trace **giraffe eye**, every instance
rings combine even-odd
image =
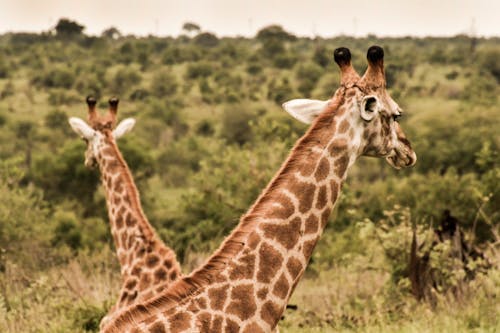
[[[393,115],[393,120],[395,121],[399,121],[400,117],[401,119],[402,114],[395,114],[397,115]]]

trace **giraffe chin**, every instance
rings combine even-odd
[[[394,149],[386,158],[387,163],[396,169],[399,169],[413,166],[416,162],[417,158],[415,152],[405,149],[399,150],[401,149]]]

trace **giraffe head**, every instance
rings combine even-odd
[[[349,138],[355,142],[355,147],[359,155],[385,158],[390,165],[398,169],[414,165],[417,157],[397,120],[402,116],[402,110],[389,94],[386,89],[386,85],[383,60],[384,52],[382,48],[377,46],[371,46],[367,53],[368,67],[364,75],[360,77],[352,66],[350,51],[346,48],[339,48],[335,50],[334,55],[335,62],[339,65],[341,72],[341,85],[330,100],[324,101],[301,99],[293,100],[282,104],[286,111],[299,120],[306,123],[311,123],[322,114],[323,121],[327,113],[331,114],[333,105],[339,108],[345,105],[346,109],[341,116],[347,119],[352,134]]]
[[[99,115],[96,110],[96,99],[90,96],[86,100],[88,107],[88,123],[81,119],[76,117],[72,117],[68,120],[72,128],[87,144],[87,149],[85,153],[85,165],[90,168],[97,166],[97,160],[99,150],[106,141],[112,141],[119,138],[131,130],[135,124],[134,118],[128,118],[122,121],[115,127],[116,121],[117,110],[119,99],[114,97],[109,100],[109,111],[104,115]]]

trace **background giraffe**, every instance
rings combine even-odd
[[[167,291],[151,301],[131,307],[115,316],[103,332],[269,332],[276,326],[295,287],[303,273],[337,199],[349,168],[360,155],[383,157],[395,168],[412,166],[416,161],[416,156],[396,120],[401,114],[401,110],[386,92],[383,62],[384,51],[379,47],[373,46],[368,51],[368,69],[361,79],[352,67],[348,48],[340,48],[335,51],[335,60],[342,71],[341,86],[329,102],[303,100],[285,104],[285,109],[297,118],[312,124],[306,134],[299,140],[275,177],[240,222],[236,228],[206,264],[188,276],[176,281]]]
[[[85,155],[85,165],[89,167],[98,165],[100,170],[102,183],[105,190],[107,206],[111,229],[117,254],[121,267],[122,285],[117,303],[110,311],[108,315],[119,309],[136,301],[144,301],[169,286],[170,282],[176,280],[181,274],[180,266],[172,249],[165,245],[157,235],[144,214],[141,207],[138,191],[130,171],[117,146],[115,141],[133,128],[135,120],[130,118],[123,121],[115,128],[118,99],[112,98],[109,102],[109,112],[104,116],[100,116],[95,109],[96,100],[89,96],[87,100],[90,126],[78,118],[70,118],[69,122],[74,130],[87,142],[87,149]]]

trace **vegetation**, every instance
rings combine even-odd
[[[185,35],[175,38],[122,36],[116,28],[108,28],[101,37],[87,36],[80,24],[63,18],[57,25],[55,34],[10,33],[0,36],[0,275],[0,332],[95,332],[100,319],[115,300],[119,285],[119,271],[109,232],[103,192],[99,185],[97,172],[83,166],[85,145],[68,129],[67,116],[85,117],[84,97],[92,93],[101,98],[101,108],[108,96],[117,95],[122,99],[119,117],[135,117],[138,122],[132,133],[119,144],[138,185],[145,212],[165,242],[175,249],[186,273],[197,265],[220,243],[278,169],[293,144],[307,129],[282,111],[280,104],[291,98],[306,97],[327,99],[338,86],[338,71],[331,60],[334,47],[347,46],[352,50],[354,65],[360,72],[366,67],[365,50],[374,43],[383,46],[386,52],[386,72],[391,94],[406,112],[401,122],[418,155],[417,165],[410,170],[394,171],[383,160],[361,159],[352,169],[339,204],[291,301],[299,309],[286,311],[281,332],[490,332],[499,331],[498,306],[500,279],[498,243],[500,212],[499,60],[500,39],[473,39],[463,35],[450,38],[354,38],[343,36],[330,39],[298,38],[277,25],[262,29],[255,38],[220,38],[192,23],[184,24]],[[418,234],[421,247],[427,250],[445,209],[456,217],[468,243],[484,256],[469,261],[466,268],[453,262],[446,244],[431,249],[429,266],[442,278],[433,303],[417,302],[411,294],[408,265],[413,231]]]

